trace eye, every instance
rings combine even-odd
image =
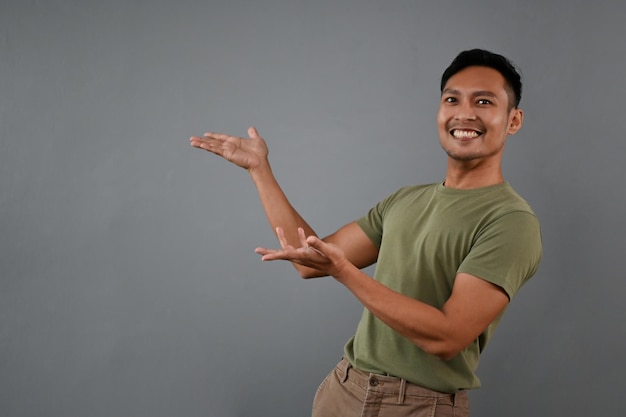
[[[490,100],[486,99],[479,99],[477,102],[478,104],[483,105],[488,105],[493,103]]]
[[[450,96],[444,98],[444,102],[451,103],[456,103],[457,101],[458,100],[454,97]]]

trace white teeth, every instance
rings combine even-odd
[[[460,130],[456,129],[452,131],[453,136],[456,138],[460,139],[469,138],[469,139],[478,137],[479,135],[480,134],[476,131],[470,130]]]

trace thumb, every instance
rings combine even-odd
[[[310,236],[306,239],[306,243],[311,247],[320,252],[323,252],[323,248],[324,250],[326,245],[322,240],[315,236]]]
[[[248,130],[248,134],[250,138],[256,139],[260,138],[260,136],[257,130],[254,126],[250,126]]]

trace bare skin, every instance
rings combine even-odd
[[[189,139],[192,146],[209,151],[248,171],[257,189],[270,224],[280,243],[281,249],[256,248],[263,261],[284,260],[291,262],[303,278],[331,276],[348,288],[366,308],[381,320],[424,350],[444,360],[453,358],[479,336],[505,309],[510,299],[501,288],[470,274],[457,273],[451,296],[441,310],[391,290],[359,270],[377,261],[378,249],[356,223],[349,223],[322,240],[290,204],[271,171],[266,143],[254,128],[249,128],[249,139],[214,133],[209,133]],[[483,67],[469,67],[450,78],[443,93],[438,118],[440,142],[448,155],[448,163],[445,183],[446,187],[467,189],[496,184],[503,181],[500,162],[507,136],[516,132],[521,126],[524,114],[517,108],[509,109],[504,80],[499,73]]]
[[[482,187],[504,182],[501,166],[502,158],[507,137],[514,134],[521,128],[523,121],[523,113],[521,109],[511,108],[503,77],[496,70],[485,67],[469,67],[451,77],[443,90],[437,119],[440,144],[448,155],[448,164],[445,184],[447,187],[465,189]]]

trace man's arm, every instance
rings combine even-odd
[[[469,274],[460,273],[456,276],[452,294],[443,307],[439,309],[393,291],[366,275],[360,271],[345,271],[336,279],[343,284],[379,319],[410,340],[423,350],[445,360],[450,360],[476,339],[505,309],[509,301],[508,296],[501,288],[482,279]]]
[[[339,248],[348,262],[358,269],[364,268],[376,262],[378,254],[378,249],[356,222],[352,222],[344,226],[334,233],[321,240],[324,242]],[[299,238],[299,244],[296,248],[288,242],[286,238],[282,227],[278,227],[276,230],[277,237],[283,249],[296,251],[300,251],[305,253],[311,249],[306,240],[306,235],[303,227],[297,230]],[[302,278],[312,278],[331,275],[324,266],[307,265],[297,261],[292,261],[292,263],[300,273]],[[260,254],[270,250],[263,248],[257,248],[256,252]]]
[[[294,208],[290,203],[272,172],[268,157],[269,152],[266,144],[255,128],[248,128],[249,139],[242,138],[218,133],[205,133],[203,137],[195,136],[190,138],[191,145],[197,148],[206,150],[222,157],[232,163],[247,170],[257,189],[263,207],[271,227],[275,231],[282,246],[300,247],[305,236],[318,236],[315,232]],[[370,265],[376,261],[378,250],[357,224],[350,223],[323,240],[341,247],[349,261],[360,268]],[[297,263],[293,263],[300,275],[307,278],[327,275],[323,272]]]
[[[302,264],[327,272],[348,288],[371,313],[425,351],[445,360],[451,359],[478,337],[504,310],[510,300],[501,288],[482,279],[466,273],[457,274],[451,295],[443,307],[439,309],[394,291],[365,274],[348,261],[340,248],[312,236],[305,239],[306,247],[297,249],[285,247],[281,250],[256,249],[264,261],[283,259]]]

